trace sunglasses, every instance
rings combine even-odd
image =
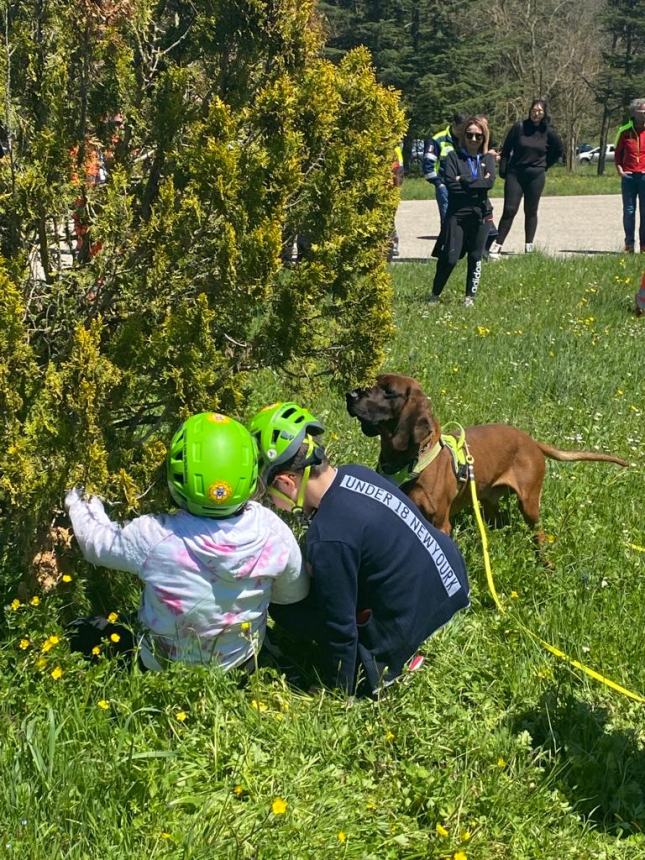
[[[481,133],[476,133],[466,132],[465,135],[466,139],[474,140],[478,140],[479,141],[483,140],[483,134]]]

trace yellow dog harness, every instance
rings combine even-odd
[[[438,457],[443,448],[448,448],[452,458],[455,475],[459,482],[465,483],[468,478],[468,469],[466,457],[466,440],[464,428],[456,422],[452,422],[446,426],[455,428],[452,433],[443,433],[434,445],[421,446],[417,458],[394,473],[389,473],[382,465],[379,458],[376,472],[387,477],[400,487],[412,482]]]

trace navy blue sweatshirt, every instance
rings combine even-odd
[[[386,478],[363,466],[349,465],[340,468],[332,484],[323,497],[307,533],[307,556],[312,570],[314,594],[324,622],[326,641],[321,643],[325,651],[329,684],[353,691],[358,668],[362,666],[371,690],[375,691],[381,682],[395,678],[423,641],[451,618],[456,611],[468,605],[469,588],[464,561],[453,541],[429,523],[410,499]]]

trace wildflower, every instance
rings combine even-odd
[[[65,583],[69,583],[72,582],[73,577],[72,576],[68,574],[64,574],[62,577],[62,581]]]
[[[497,766],[500,768],[505,768],[507,764],[506,760],[502,757],[499,757],[497,761]]]
[[[545,538],[546,542],[551,544],[555,542],[555,536],[552,534],[545,534]]]
[[[232,791],[238,797],[240,797],[244,792],[244,788],[241,784],[239,784],[235,786],[234,787]]]
[[[274,815],[282,815],[286,813],[287,808],[288,804],[282,797],[277,797],[273,800],[271,810]]]
[[[478,335],[481,337],[484,337],[490,334],[490,329],[484,326],[479,325],[476,330]]]
[[[337,838],[340,843],[345,843],[347,838],[347,836],[345,832],[341,830],[342,831],[338,831]]]
[[[13,611],[17,611],[21,606],[22,605],[20,601],[17,599],[15,599],[11,602],[10,607]]]
[[[517,599],[519,598],[519,594],[516,590],[512,590],[510,594],[511,599]]]
[[[47,653],[51,650],[53,646],[49,639],[43,643],[41,650],[43,653]]]
[[[186,712],[182,710],[176,712],[175,717],[179,722],[185,722],[188,716]]]
[[[453,854],[453,860],[467,860],[467,856],[465,852],[461,851],[458,851]]]
[[[30,601],[30,605],[36,607],[40,605],[40,599],[36,594]]]
[[[101,649],[100,646],[96,645],[91,650],[92,655],[97,656],[101,653]]]
[[[464,830],[461,834],[461,841],[466,842],[470,841],[472,837],[472,833],[468,830]]]
[[[51,677],[55,680],[57,680],[61,678],[63,674],[63,670],[60,666],[56,666],[52,671],[51,673]]]
[[[21,650],[25,650],[29,648],[31,643],[29,639],[24,638],[20,640],[19,646]]]
[[[161,838],[166,840],[171,839],[173,838],[171,833],[163,831],[159,834]]]
[[[42,657],[36,661],[36,668],[41,669],[45,668],[46,664],[47,666],[47,661]]]
[[[97,702],[97,706],[101,709],[104,710],[108,710],[110,706],[108,700],[102,699]]]
[[[48,640],[51,644],[53,646],[57,645],[60,641],[60,640],[59,636],[54,634],[54,635],[49,636],[47,642]]]
[[[385,735],[384,738],[387,743],[391,743],[395,738],[395,734],[390,730],[388,730]]]
[[[438,836],[443,837],[441,838],[446,838],[450,835],[448,829],[441,824],[437,824],[435,829]]]
[[[112,633],[110,636],[110,640],[114,643],[118,643],[120,641],[121,637],[118,633]]]
[[[251,701],[251,707],[260,712],[264,712],[268,710],[267,704],[259,700],[255,699]]]
[[[118,613],[114,612],[110,612],[108,616],[107,617],[108,622],[112,623],[112,624],[117,622],[118,618]]]

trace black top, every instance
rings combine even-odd
[[[483,214],[487,209],[486,204],[488,190],[493,186],[495,179],[495,156],[487,154],[471,157],[464,150],[460,149],[449,152],[444,161],[441,171],[444,182],[448,190],[448,214],[464,213],[470,211],[474,211],[479,214]]]
[[[549,125],[542,123],[537,127],[528,119],[513,125],[507,135],[501,150],[502,165],[500,163],[500,174],[505,173],[504,169],[512,171],[522,170],[528,168],[541,168],[547,170],[563,156],[563,145],[559,136]]]
[[[357,670],[361,664],[371,690],[397,676],[422,642],[450,619],[457,610],[468,605],[469,588],[464,561],[452,540],[429,523],[410,499],[388,479],[363,466],[351,465],[339,468],[336,477],[324,496],[307,534],[307,555],[312,571],[312,588],[324,622],[327,640],[322,643],[329,682],[350,691],[354,688]]]

